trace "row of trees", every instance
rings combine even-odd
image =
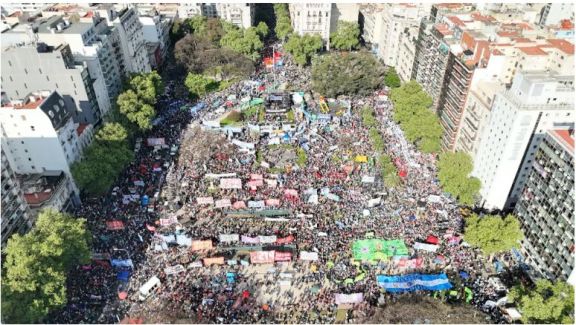
[[[3,323],[35,323],[40,322],[52,311],[64,306],[67,302],[66,287],[67,273],[79,264],[87,264],[90,258],[90,249],[91,235],[86,228],[86,219],[77,219],[69,215],[52,210],[42,210],[39,215],[35,225],[26,235],[15,234],[8,240],[2,275],[2,299],[1,310]]]
[[[377,154],[376,161],[377,165],[380,167],[384,182],[387,187],[396,187],[400,182],[400,178],[396,167],[393,163],[391,157],[385,153],[385,145],[381,134],[378,129],[378,122],[374,114],[374,110],[369,107],[363,107],[361,114],[363,123],[365,127],[369,128],[369,137],[374,149]]]
[[[276,17],[276,25],[274,29],[277,38],[284,42],[287,38],[293,31],[292,24],[291,26],[291,21],[288,8],[288,4],[284,3],[275,3],[274,6],[274,13]]]
[[[320,56],[313,60],[312,69],[312,86],[314,91],[328,97],[336,97],[340,95],[354,95],[365,96],[382,87],[384,80],[384,68],[381,63],[377,61],[371,53],[364,51],[359,52],[341,53],[332,53]]]
[[[460,204],[470,206],[474,204],[478,195],[479,191],[481,187],[481,183],[479,179],[474,177],[469,176],[473,168],[472,158],[466,152],[447,152],[440,154],[437,165],[438,169],[438,178],[443,190],[451,194],[454,198],[458,200]]]
[[[390,93],[390,98],[394,105],[393,120],[399,124],[409,142],[413,142],[422,151],[426,153],[431,153],[440,151],[440,140],[443,132],[438,118],[429,108],[432,104],[432,99],[424,92],[419,84],[415,81],[411,81],[398,88],[393,88]]]
[[[110,119],[96,134],[95,139],[83,154],[83,160],[73,163],[71,170],[77,185],[89,195],[101,195],[107,192],[123,169],[133,160],[134,153],[130,148],[130,140],[134,134],[148,130],[152,127],[152,121],[156,115],[155,107],[157,99],[163,89],[163,82],[157,72],[134,75],[127,85],[127,89],[118,97],[116,110],[111,114]]]

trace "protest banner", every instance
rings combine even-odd
[[[164,273],[167,275],[171,275],[180,273],[185,271],[185,269],[182,265],[178,264],[178,265],[168,267],[164,269]]]
[[[158,221],[160,222],[160,226],[170,226],[170,225],[178,223],[177,217],[175,216],[173,216],[169,218],[162,218]]]
[[[273,264],[274,262],[275,255],[275,251],[258,251],[254,252],[250,252],[250,262],[253,264]]]
[[[241,241],[244,243],[256,244],[260,243],[260,241],[258,237],[251,237],[243,235],[241,237]]]
[[[265,201],[248,201],[248,208],[265,208]]]
[[[147,138],[147,145],[150,146],[165,145],[165,139],[163,138]]]
[[[193,251],[210,250],[213,248],[211,240],[202,240],[204,241],[198,240],[193,240],[192,242],[192,246],[191,250]]]
[[[275,253],[274,260],[277,261],[291,261],[292,255],[292,253],[290,252],[282,252],[276,251]]]
[[[258,187],[263,186],[263,180],[251,180],[246,183],[247,187],[251,187],[254,188]]]
[[[231,206],[235,209],[245,209],[246,207],[246,205],[244,201],[237,201]]]
[[[239,234],[220,234],[219,237],[219,241],[225,243],[234,242],[238,242],[239,240]]]
[[[225,264],[224,257],[213,257],[211,258],[204,258],[203,261],[204,262],[204,266],[209,266],[215,264],[219,265],[223,265]]]
[[[242,189],[242,183],[241,179],[237,178],[221,178],[219,187],[222,189]]]
[[[293,235],[289,235],[289,236],[282,238],[277,238],[276,243],[277,244],[285,244],[293,242],[295,238],[294,237]]]
[[[425,250],[431,252],[436,252],[436,250],[440,247],[437,245],[428,244],[417,242],[415,242],[413,247],[414,249]]]
[[[375,179],[375,177],[373,176],[363,176],[361,181],[363,182],[361,183],[374,183]]]
[[[210,205],[214,204],[214,199],[211,197],[198,197],[197,200],[197,204],[202,205]]]
[[[226,198],[227,199],[222,199],[215,201],[215,207],[218,208],[224,208],[229,207],[231,206],[231,202],[230,199]]]
[[[300,253],[300,260],[307,261],[317,261],[318,259],[318,253],[314,252],[310,252],[302,251]]]
[[[276,199],[269,199],[265,200],[266,207],[267,206],[279,206],[280,204],[280,200]]]
[[[363,300],[363,293],[355,293],[351,294],[335,294],[335,300],[336,304],[348,304],[361,303]]]
[[[258,236],[259,242],[262,243],[275,243],[277,239],[277,236]]]

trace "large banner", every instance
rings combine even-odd
[[[250,176],[250,180],[263,180],[263,176],[260,174],[251,174]]]
[[[111,263],[112,267],[127,267],[134,268],[133,263],[131,259],[122,260],[120,259],[111,259]]]
[[[239,234],[220,234],[219,237],[219,241],[224,243],[233,242],[238,242],[239,240]]]
[[[414,249],[425,250],[431,252],[436,252],[436,250],[440,247],[437,245],[428,244],[417,242],[415,242],[413,246]]]
[[[248,181],[246,185],[251,188],[256,188],[262,186],[263,186],[263,180],[250,180],[252,181]]]
[[[265,181],[268,187],[275,188],[277,187],[277,180],[271,179],[265,179]]]
[[[282,252],[276,251],[275,254],[274,260],[277,261],[291,261],[292,255],[292,253],[290,252]]]
[[[222,208],[231,207],[231,203],[230,199],[229,199],[225,198],[227,199],[222,199],[215,201],[215,207],[218,208]]]
[[[280,200],[276,199],[269,199],[265,200],[266,207],[267,206],[279,206],[280,204]]]
[[[213,264],[223,265],[225,264],[224,257],[213,257],[211,258],[204,258],[203,261],[205,266],[209,266]]]
[[[255,252],[251,252],[250,255],[250,260],[252,264],[272,264],[274,263],[275,255],[275,251],[257,251]]]
[[[242,183],[241,179],[237,178],[221,178],[219,187],[222,189],[242,189]]]
[[[258,236],[260,244],[261,243],[275,243],[277,239],[277,236]]]
[[[244,201],[237,201],[231,206],[235,209],[245,209],[246,207],[246,205]]]
[[[307,261],[317,261],[318,259],[318,253],[314,252],[310,252],[302,251],[300,253],[300,260]]]
[[[164,269],[164,273],[167,275],[171,275],[180,273],[185,271],[185,269],[182,265],[178,264],[178,265],[168,267]]]
[[[248,208],[265,208],[265,201],[261,200],[263,201],[248,201]]]
[[[148,138],[147,140],[147,144],[148,146],[165,145],[165,139],[163,138]]]
[[[198,240],[194,240],[193,242],[192,240],[192,246],[191,250],[193,251],[210,250],[213,248],[211,240],[206,240],[202,241]]]
[[[241,141],[235,139],[231,141],[233,142],[232,143],[242,148],[247,149],[253,149],[255,148],[255,144],[254,143],[250,143]]]
[[[178,223],[177,217],[175,216],[173,216],[169,218],[162,218],[158,221],[160,222],[160,226],[170,226],[170,225]]]
[[[399,258],[394,258],[393,261],[395,267],[400,268],[414,269],[421,268],[423,265],[423,259],[420,257],[413,259],[409,259],[405,257],[401,257]]]
[[[353,243],[352,248],[354,259],[359,260],[385,260],[392,256],[408,256],[408,249],[402,240],[392,240],[370,239],[365,239],[363,240],[358,240]]]
[[[276,244],[287,244],[293,242],[295,238],[294,237],[293,235],[289,235],[289,236],[282,238],[278,238],[277,237]]]
[[[361,181],[363,182],[361,183],[374,183],[375,179],[375,177],[373,176],[363,176]]]
[[[260,243],[260,241],[259,237],[250,237],[243,235],[242,234],[241,241],[244,243],[256,244]]]
[[[336,304],[348,304],[361,303],[363,300],[363,293],[355,293],[351,294],[335,294],[335,300]]]
[[[400,292],[420,290],[447,290],[453,287],[452,286],[447,277],[443,272],[442,274],[432,275],[414,274],[399,276],[394,276],[378,275],[377,280],[379,285],[389,292]]]
[[[214,199],[211,197],[198,197],[197,200],[197,204],[201,204],[204,205],[204,204],[209,205],[214,204]]]

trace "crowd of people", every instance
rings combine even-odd
[[[334,294],[363,293],[363,300],[352,306],[348,316],[357,320],[368,319],[376,309],[399,295],[385,292],[375,280],[378,274],[447,273],[462,298],[464,287],[474,290],[473,304],[481,308],[486,300],[496,299],[489,286],[481,285],[488,271],[479,252],[462,241],[462,219],[458,205],[442,192],[435,177],[435,155],[421,153],[408,143],[390,117],[392,106],[380,90],[367,98],[349,97],[352,112],[326,120],[311,119],[301,111],[317,112],[318,106],[312,102],[290,105],[296,117],[290,121],[285,117],[261,120],[248,118],[239,124],[240,132],[207,127],[205,121],[212,121],[256,98],[267,98],[272,90],[287,89],[309,92],[309,70],[293,65],[287,56],[282,67],[260,68],[250,79],[237,82],[225,90],[210,94],[195,103],[172,98],[175,84],[168,84],[166,93],[158,103],[159,116],[136,153],[136,159],[123,173],[108,195],[92,201],[86,200],[76,214],[87,219],[93,238],[93,263],[79,267],[69,279],[67,308],[53,318],[62,323],[120,322],[124,317],[149,322],[166,322],[180,319],[203,323],[316,323],[335,322],[338,307]],[[373,107],[388,155],[403,160],[408,171],[399,186],[391,189],[383,185],[381,170],[371,161],[375,153],[360,113],[364,106]],[[409,250],[408,256],[370,263],[353,259],[352,243],[367,238],[404,241]],[[276,157],[269,157],[270,149],[280,147],[287,151],[305,149],[306,163],[290,162],[288,166],[274,166]],[[250,252],[271,250],[290,253],[289,261],[266,264],[251,264]],[[147,296],[141,296],[140,287],[153,277],[158,277],[160,285]],[[242,188],[221,188],[220,175],[241,179]],[[279,135],[255,131],[248,124],[282,129],[284,125],[292,125]],[[436,238],[437,251],[414,249],[414,243],[427,243],[429,238]],[[277,238],[276,242],[255,242],[245,239],[258,237]],[[238,234],[244,240],[223,241],[221,235]],[[208,248],[194,249],[194,241],[212,242]],[[309,252],[318,258],[301,260],[302,252]],[[208,266],[207,260],[221,257],[225,261]],[[162,139],[162,144],[148,145],[147,138]],[[131,261],[130,265],[116,265],[112,260]],[[213,203],[200,203],[199,198],[211,198]],[[178,265],[184,266],[173,273],[166,270]],[[369,161],[355,160],[359,156],[371,157]],[[375,199],[378,203],[369,206],[368,202]],[[180,149],[175,155],[173,145]]]

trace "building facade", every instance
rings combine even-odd
[[[553,280],[557,279],[566,280],[573,270],[574,262],[574,158],[574,135],[573,130],[552,130],[547,133],[537,148],[532,165],[514,212],[521,222],[525,237],[522,243],[522,253],[526,258],[526,262],[543,276]]]
[[[559,24],[562,20],[567,19],[574,21],[574,4],[570,2],[565,3],[549,3],[545,5],[542,9],[539,23],[541,26],[554,25]]]
[[[540,72],[517,72],[511,87],[507,90],[496,95],[493,103],[487,128],[482,137],[474,162],[474,169],[471,175],[479,178],[482,184],[480,192],[482,199],[480,206],[489,209],[503,210],[512,208],[519,197],[534,157],[535,152],[547,130],[560,128],[567,125],[573,119],[574,99],[574,91],[573,76],[560,76],[554,73],[542,71]]]
[[[152,68],[157,69],[161,67],[167,56],[171,44],[170,39],[170,30],[172,26],[172,19],[165,16],[157,15],[152,16],[140,16],[139,19],[142,26],[144,39],[147,44],[150,64]]]
[[[102,114],[94,88],[94,81],[91,77],[87,65],[74,61],[69,45],[60,43],[57,47],[47,45],[43,43],[38,43],[15,47],[11,47],[3,51],[1,63],[2,69],[1,83],[3,91],[12,99],[19,99],[31,92],[40,89],[54,89],[63,95],[68,107],[72,110],[73,116],[77,122],[97,124],[101,121]]]
[[[10,165],[7,157],[2,146],[1,151],[1,171],[2,175],[1,180],[2,192],[1,233],[1,247],[3,252],[7,242],[11,235],[15,233],[23,234],[29,230],[33,223],[31,216],[30,210],[24,198],[23,193],[16,175]]]
[[[331,24],[332,4],[328,3],[290,3],[289,8],[290,16],[294,32],[299,35],[312,34],[317,34],[321,36],[328,50],[330,49],[330,38]]]
[[[110,19],[110,25],[116,27],[119,33],[121,49],[123,60],[119,66],[125,75],[132,73],[146,73],[151,71],[151,67],[146,43],[144,36],[143,28],[138,16],[138,12],[133,8],[125,8],[114,14],[115,19]]]

